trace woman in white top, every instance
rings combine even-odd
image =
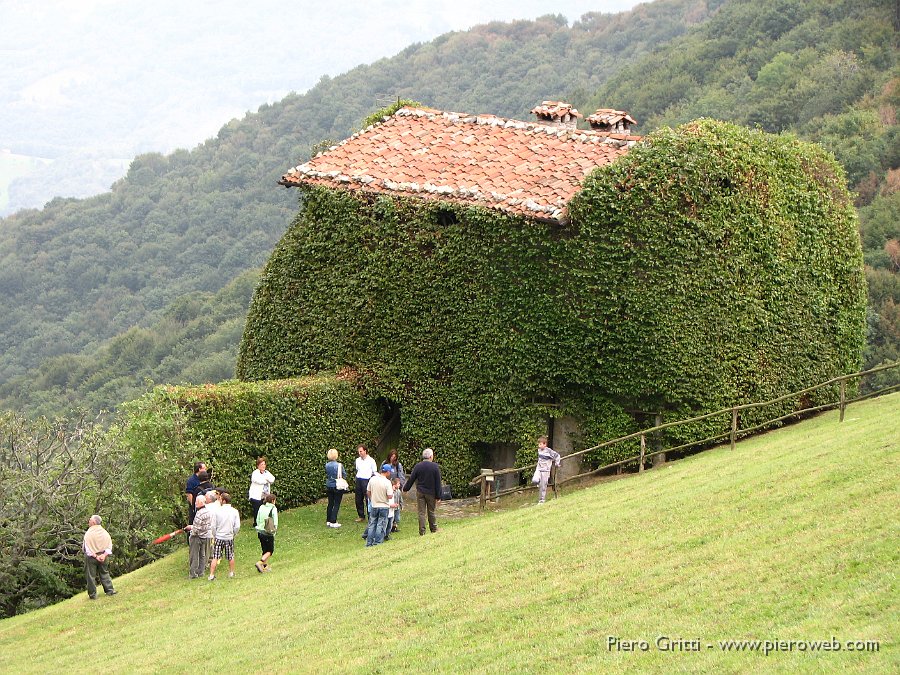
[[[252,505],[253,511],[253,522],[255,523],[258,512],[265,499],[265,497],[270,491],[275,478],[271,473],[266,470],[266,457],[259,457],[257,460],[257,469],[252,472],[250,479],[250,487],[248,493],[249,500]]]

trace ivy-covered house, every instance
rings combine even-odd
[[[394,421],[402,453],[432,445],[454,486],[461,487],[483,466],[514,463],[519,448],[530,459],[536,435],[550,431],[552,445],[562,452],[629,432],[661,413],[666,420],[778,395],[858,368],[864,336],[865,288],[854,212],[841,168],[819,147],[706,119],[638,138],[629,131],[634,120],[623,111],[601,110],[587,118],[591,128],[576,128],[580,114],[565,103],[545,102],[534,109],[534,123],[406,106],[285,174],[281,183],[302,190],[301,209],[267,264],[249,312],[238,365],[240,379],[261,380],[340,371],[351,372]]]

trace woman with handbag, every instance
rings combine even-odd
[[[258,511],[255,524],[262,551],[261,559],[254,565],[260,573],[269,571],[268,561],[274,552],[275,536],[278,526],[278,513],[275,503],[276,499],[274,493],[270,493],[265,496],[263,504]]]
[[[326,517],[326,527],[340,528],[341,524],[337,522],[338,513],[343,495],[349,488],[342,465],[338,460],[338,451],[333,448],[328,450],[327,455],[328,460],[325,466],[326,478],[325,482],[328,501]]]

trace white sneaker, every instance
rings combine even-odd
[[[339,523],[333,523],[332,526],[334,528],[340,528],[341,526],[341,524]]]
[[[334,526],[333,525],[331,522],[326,522],[326,526],[330,528]]]
[[[215,580],[216,577],[214,575],[210,574],[208,577],[208,580],[211,581]]]
[[[229,578],[233,578],[235,575],[235,573],[233,572],[229,572],[228,576]]]

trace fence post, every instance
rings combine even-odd
[[[663,449],[663,432],[659,429],[655,434],[654,451],[657,452]],[[660,453],[653,456],[652,464],[653,468],[660,466],[665,463],[666,459],[665,453]],[[662,413],[657,413],[655,417],[655,426],[661,426],[663,422]]]
[[[490,491],[490,485],[495,481],[493,468],[486,469],[482,468],[481,473],[479,477],[481,485],[479,504],[482,512],[486,509],[486,502],[489,497]]]
[[[551,474],[550,478],[552,483],[552,487],[554,495],[554,499],[559,498],[557,483],[557,478],[558,468],[555,464],[551,464]]]
[[[645,434],[642,433],[640,436],[640,457],[639,472],[644,472],[644,466],[646,446],[646,441]]]
[[[738,411],[736,407],[732,407],[732,419],[730,439],[731,445],[731,449],[734,450],[736,442],[736,434],[738,426]]]
[[[842,422],[844,421],[846,402],[846,389],[845,385],[847,380],[841,380],[840,385],[840,416],[839,421]]]

